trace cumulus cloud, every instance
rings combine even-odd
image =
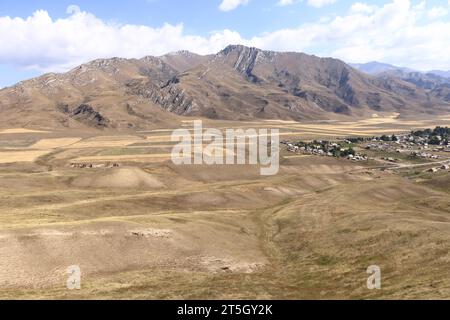
[[[335,0],[309,0],[307,1],[308,5],[318,8],[335,3],[337,1]]]
[[[382,6],[377,6],[361,4],[352,6],[347,14],[330,19],[312,23],[304,24],[296,28],[280,30],[251,39],[251,43],[259,47],[278,50],[302,51],[323,56],[331,56],[352,62],[365,62],[375,60],[383,61],[403,66],[407,66],[421,70],[438,69],[450,69],[450,56],[446,53],[450,52],[450,21],[441,19],[433,20],[426,20],[426,6],[424,2],[414,6],[409,0],[394,0]]]
[[[450,69],[450,21],[443,19],[428,19],[428,10],[424,4],[414,5],[408,0],[395,0],[382,6],[367,5],[362,3],[352,5],[345,15],[300,25],[296,28],[282,29],[248,38],[242,37],[238,31],[224,30],[213,32],[207,36],[187,35],[182,24],[167,24],[157,27],[106,22],[87,12],[74,10],[67,18],[53,20],[46,11],[41,10],[26,19],[5,17],[0,17],[0,64],[6,64],[43,71],[63,71],[92,59],[113,57],[138,58],[148,55],[160,55],[173,51],[184,49],[203,54],[216,53],[229,44],[240,44],[278,51],[301,51],[322,56],[331,56],[351,62],[364,62],[376,60],[423,70],[436,69]]]
[[[87,12],[72,10],[73,14],[66,18],[53,20],[49,15],[47,11],[39,10],[26,19],[5,17],[0,17],[0,64],[8,64],[45,71],[62,71],[92,59],[114,57],[138,58],[147,55],[160,55],[172,51],[183,49],[191,50],[203,54],[214,52],[219,50],[230,43],[241,43],[241,37],[237,32],[226,30],[212,33],[209,37],[203,37],[192,35],[185,35],[182,24],[175,25],[167,24],[157,28],[139,25],[107,23]]]
[[[69,14],[73,14],[80,13],[81,11],[80,7],[76,5],[69,5],[67,8],[66,13]]]
[[[297,1],[291,0],[279,0],[279,2],[277,4],[280,6],[285,6],[294,4]]]
[[[318,8],[331,4],[335,3],[338,0],[307,0],[307,4],[310,6]],[[281,6],[285,6],[292,5],[299,2],[301,2],[304,0],[279,0],[277,4],[277,5]]]
[[[448,9],[444,7],[440,6],[434,6],[427,12],[427,16],[431,19],[439,18],[447,15],[448,13]]]
[[[235,9],[239,6],[241,5],[245,5],[250,1],[248,0],[223,0],[220,5],[219,8],[220,10],[225,11],[230,11]]]
[[[375,11],[377,8],[376,6],[372,5],[365,4],[365,3],[358,2],[351,5],[350,12],[355,13],[364,13],[369,14]]]

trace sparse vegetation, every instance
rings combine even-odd
[[[307,128],[302,124],[289,124],[286,140],[305,135],[311,137],[310,142],[297,142],[295,146],[331,152],[329,157],[296,155],[285,151],[279,176],[261,177],[258,169],[251,166],[216,167],[175,166],[158,155],[170,153],[169,134],[148,133],[149,137],[135,136],[89,136],[74,144],[61,144],[64,140],[47,140],[37,144],[45,155],[27,162],[0,164],[0,234],[3,254],[12,259],[0,259],[0,281],[9,285],[0,289],[1,298],[22,298],[203,299],[240,298],[244,299],[443,298],[450,296],[444,279],[449,278],[446,244],[450,241],[450,230],[445,221],[450,205],[448,198],[449,173],[430,174],[415,168],[386,172],[376,169],[377,164],[348,161],[344,157],[365,152],[371,157],[397,157],[400,163],[426,162],[423,158],[412,159],[408,153],[397,153],[390,147],[386,150],[364,150],[365,144],[396,145],[405,139],[400,133],[396,142],[389,133],[390,141],[372,140],[382,136],[370,122],[366,136],[340,139],[330,137],[337,131],[345,132],[349,124]],[[64,268],[75,263],[80,264],[83,271],[82,291],[69,291],[64,288],[65,279]],[[383,273],[383,290],[375,292],[365,289],[366,267],[373,264],[381,265]],[[120,168],[104,167],[87,170],[69,166],[81,158],[102,161],[110,157],[120,160]],[[19,138],[16,152],[28,152],[30,145],[22,145]],[[355,124],[356,130],[361,133],[365,125]],[[14,138],[0,137],[9,141],[13,146]],[[327,140],[316,132],[329,134]],[[431,283],[437,290],[429,290]]]

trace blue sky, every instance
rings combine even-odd
[[[67,17],[66,11],[69,5],[75,4],[85,11],[89,12],[106,21],[115,21],[123,23],[148,25],[156,27],[166,23],[176,24],[181,23],[185,24],[187,32],[201,35],[205,35],[214,30],[231,29],[237,30],[245,37],[253,36],[263,32],[292,27],[297,27],[301,22],[314,21],[322,15],[342,12],[343,8],[347,7],[352,1],[341,1],[319,9],[309,6],[305,3],[299,3],[288,6],[277,6],[277,0],[257,0],[249,1],[247,5],[241,5],[234,10],[226,11],[219,10],[220,0],[134,0],[121,1],[95,0],[49,0],[45,1],[17,0],[1,0],[0,5],[0,16],[6,16],[26,18],[38,9],[45,9],[54,18],[63,18]],[[380,1],[369,1],[369,3],[375,3]]]
[[[385,1],[363,0],[358,1],[336,0],[137,0],[120,1],[92,0],[71,0],[23,1],[1,0],[0,5],[0,87],[47,72],[62,72],[84,62],[97,58],[117,56],[138,58],[147,55],[158,55],[177,50],[185,49],[204,54],[218,51],[228,44],[240,43],[266,49],[282,51],[300,51],[321,56],[333,56],[349,62],[364,62],[376,60],[422,70],[439,69],[450,70],[450,0],[393,0]]]

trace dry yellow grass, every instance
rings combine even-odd
[[[101,156],[95,156],[79,157],[72,160],[75,162],[145,162],[158,162],[172,159],[170,153],[165,154],[147,154],[127,155],[123,155]]]
[[[442,177],[439,189],[433,189],[433,179],[424,184],[400,177],[394,173],[370,170],[363,165],[340,159],[289,154],[282,159],[279,174],[261,178],[258,166],[175,166],[170,161],[170,153],[161,150],[154,154],[125,154],[137,151],[128,144],[139,142],[152,148],[171,147],[168,143],[160,145],[136,136],[110,136],[85,139],[39,159],[38,164],[21,166],[19,161],[32,161],[48,152],[44,150],[24,150],[0,152],[0,163],[9,153],[9,161],[19,162],[14,166],[0,166],[0,298],[67,298],[211,299],[412,298],[450,298],[449,244],[450,238],[449,202],[446,177]],[[306,124],[278,123],[279,127],[295,138],[363,132],[370,134],[386,130],[403,130],[400,124],[367,124],[355,126],[340,123]],[[68,291],[65,287],[65,267],[78,263],[82,270],[82,291]],[[377,263],[382,269],[382,290],[370,291],[365,287],[367,266]],[[71,162],[122,162],[133,167],[80,169],[68,167]],[[268,125],[268,121],[235,126],[254,128]],[[59,144],[48,139],[44,146],[53,151]],[[98,155],[102,152],[118,152],[118,155]]]
[[[8,151],[0,152],[0,163],[3,164],[11,163],[24,162],[31,162],[35,161],[38,157],[42,156],[48,153],[48,151],[44,150],[35,150],[31,151]]]
[[[81,140],[81,138],[57,138],[53,139],[44,139],[40,140],[36,143],[29,147],[32,149],[44,149],[44,150],[57,148],[66,147],[76,143],[77,142]]]
[[[122,147],[130,145],[136,143],[145,141],[141,137],[128,136],[105,136],[101,137],[98,137],[82,140],[71,145],[65,148],[72,149],[95,148],[103,148]]]
[[[36,130],[21,128],[10,128],[12,129],[8,129],[2,130],[1,129],[0,134],[8,134],[25,133],[46,133],[49,131]]]
[[[122,189],[131,188],[153,188],[157,189],[165,186],[158,179],[140,169],[131,167],[121,168],[104,172],[100,172],[95,174],[88,174],[78,177],[72,181],[72,185],[77,187],[92,188],[124,188]]]
[[[156,136],[147,136],[146,139],[147,142],[171,142],[171,136],[169,135],[162,135],[158,136],[154,135]]]

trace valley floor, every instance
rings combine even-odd
[[[417,177],[391,170],[379,170],[380,164],[357,163],[342,159],[282,153],[280,172],[276,176],[261,177],[257,166],[176,166],[170,162],[170,131],[152,131],[126,135],[93,135],[21,131],[17,129],[0,133],[0,298],[9,299],[352,299],[407,299],[450,298],[450,197],[450,174],[444,173],[431,177]],[[431,122],[407,121],[375,118],[353,123],[327,123],[305,124],[279,122],[247,123],[248,127],[281,127],[282,137],[310,138],[379,134],[408,131],[413,127],[431,127]],[[382,273],[382,289],[367,290],[367,270],[370,265],[379,265]],[[81,290],[68,290],[66,268],[77,264],[81,270]],[[90,164],[94,168],[83,168],[78,164]],[[440,119],[442,125],[450,120]]]

